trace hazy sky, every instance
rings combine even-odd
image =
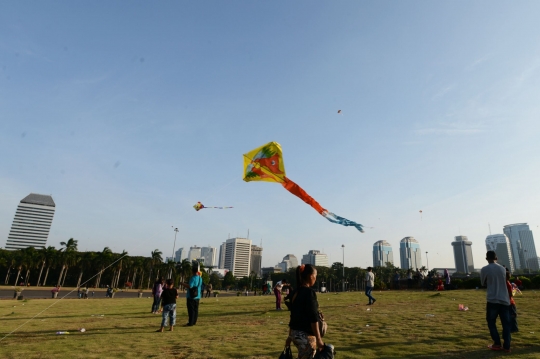
[[[4,247],[18,202],[31,192],[52,195],[57,205],[48,244],[56,246],[72,237],[79,241],[79,250],[110,249],[148,256],[156,247],[170,257],[175,236],[171,226],[179,227],[176,248],[194,245],[218,246],[229,236],[246,236],[263,246],[263,267],[277,264],[288,252],[300,257],[312,248],[325,251],[333,262],[342,260],[341,244],[345,245],[346,266],[372,266],[372,243],[383,239],[391,243],[399,267],[399,240],[412,235],[429,254],[429,267],[455,267],[451,243],[456,235],[466,235],[473,243],[475,267],[483,266],[488,223],[493,233],[502,233],[503,225],[527,221],[536,236],[540,236],[540,121],[540,2],[472,1],[447,2],[409,1],[270,2],[220,1],[151,2],[147,1],[65,2],[19,1],[2,3],[0,13],[0,246]],[[332,224],[276,183],[242,182],[242,154],[271,140],[282,144],[287,175],[329,210],[369,227],[363,235],[353,228]],[[235,206],[234,210],[195,210],[191,207],[198,201],[209,206]]]

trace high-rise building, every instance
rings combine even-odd
[[[514,262],[516,269],[529,270],[538,270],[537,252],[536,251],[533,235],[527,223],[518,223],[516,224],[506,225],[503,229],[504,233],[510,241]]]
[[[190,261],[197,260],[201,258],[201,247],[196,246],[192,246],[189,251],[187,259]]]
[[[507,268],[512,272],[515,270],[515,266],[509,240],[504,234],[494,234],[486,236],[486,249],[489,251],[494,251],[498,258],[498,263],[505,266]]]
[[[220,250],[219,254],[218,267],[220,269],[225,269],[224,264],[225,266],[225,260],[226,246],[226,242],[223,242],[221,246],[220,244]]]
[[[304,264],[310,264],[316,266],[320,266],[329,267],[329,263],[327,255],[322,253],[318,250],[309,250],[308,254],[304,255],[303,255],[301,263]]]
[[[421,258],[421,253],[419,244],[417,240],[413,237],[406,237],[401,240],[400,245],[400,260],[402,269],[414,269],[422,267]]]
[[[454,253],[455,267],[457,272],[469,274],[474,271],[474,267],[472,251],[472,242],[468,241],[467,236],[456,236],[455,240],[452,244]]]
[[[251,261],[250,265],[251,269],[250,270],[251,272],[255,272],[257,276],[261,276],[262,262],[262,254],[263,248],[259,246],[255,245],[251,245]]]
[[[216,249],[217,248],[208,246],[209,247],[202,247],[201,250],[201,256],[204,260],[204,263],[203,261],[205,267],[212,267],[216,266]]]
[[[289,269],[295,268],[296,269],[298,265],[298,261],[295,255],[291,254],[287,254],[283,259],[282,262],[277,265],[281,268],[281,269],[283,273],[285,273],[289,271]]]
[[[184,248],[179,248],[175,253],[175,262],[181,262],[186,256],[185,257],[185,252]]]
[[[386,263],[394,264],[393,257],[392,247],[387,241],[383,240],[378,240],[380,241],[375,242],[373,246],[373,267],[381,267],[386,266]]]
[[[29,247],[40,248],[45,248],[53,218],[55,210],[55,204],[51,196],[31,193],[21,200],[17,208],[11,229],[6,244],[6,249],[11,250],[21,249]]]
[[[230,238],[225,243],[225,251],[224,268],[232,272],[234,276],[240,278],[250,276],[251,248],[252,243],[251,240],[243,238]]]

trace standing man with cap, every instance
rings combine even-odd
[[[188,314],[188,323],[184,326],[193,326],[197,323],[199,307],[199,302],[202,296],[201,290],[203,282],[202,279],[202,274],[200,271],[200,264],[196,261],[192,261],[192,276],[189,281],[189,283],[178,283],[187,289],[186,296],[186,302]]]
[[[487,286],[487,293],[486,318],[491,337],[493,340],[493,344],[488,346],[489,349],[497,351],[503,350],[510,353],[511,331],[510,300],[506,285],[506,272],[505,268],[497,263],[497,254],[493,251],[486,252],[486,259],[489,264],[481,269],[481,282],[483,286]],[[497,317],[500,317],[503,329],[503,337],[504,343],[501,347],[501,340],[497,328],[496,321]]]

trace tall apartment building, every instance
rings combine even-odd
[[[252,241],[244,238],[230,238],[225,243],[225,249],[224,268],[232,272],[234,276],[240,278],[250,276],[251,252]]]
[[[29,247],[40,248],[45,248],[53,218],[55,210],[55,204],[51,196],[31,193],[21,200],[17,208],[13,222],[6,244],[6,249],[11,250],[21,249]]]
[[[419,244],[417,240],[413,237],[406,237],[401,240],[400,245],[400,260],[402,269],[414,269],[422,267],[421,258],[421,253]]]
[[[251,248],[250,272],[254,272],[258,275],[256,276],[261,276],[262,274],[262,254],[263,248],[259,246],[255,245],[252,245]]]
[[[204,260],[203,262],[205,267],[213,267],[217,265],[216,260],[216,249],[217,248],[208,246],[209,247],[202,247],[201,250],[201,256]]]
[[[452,242],[455,264],[456,271],[459,272],[469,274],[474,271],[474,267],[472,251],[472,242],[468,241],[467,236],[456,236],[454,242]]]
[[[322,253],[318,250],[309,250],[308,254],[304,255],[303,255],[301,263],[304,264],[310,264],[315,266],[319,266],[330,267],[329,262],[327,255]]]
[[[226,242],[223,242],[220,246],[219,256],[218,263],[218,268],[221,269],[225,269],[225,260],[226,246]]]
[[[528,270],[539,270],[537,256],[533,235],[527,223],[518,223],[516,224],[506,225],[503,229],[504,233],[510,241],[514,262],[516,269]]]
[[[388,242],[384,240],[381,240],[374,243],[373,248],[373,267],[382,267],[386,266],[386,263],[391,262],[389,263],[394,264],[392,248]]]
[[[504,234],[495,234],[486,236],[486,249],[489,251],[494,251],[497,255],[499,264],[503,265],[507,268],[512,272],[516,269],[509,240]]]

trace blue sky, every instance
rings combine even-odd
[[[171,255],[174,237],[171,225],[180,228],[176,247],[196,245],[218,245],[229,236],[245,236],[248,230],[254,243],[263,242],[263,266],[275,265],[289,252],[300,258],[311,248],[329,253],[331,261],[342,261],[341,243],[346,245],[345,264],[365,267],[372,264],[372,244],[383,239],[392,243],[396,258],[400,239],[413,235],[428,254],[430,267],[454,267],[451,243],[456,235],[467,235],[473,243],[475,267],[483,266],[488,222],[493,233],[502,233],[503,225],[526,221],[539,237],[540,169],[540,26],[537,16],[540,6],[537,2],[476,1],[447,3],[422,1],[258,2],[128,2],[75,3],[67,2],[4,2],[0,16],[0,231],[4,246],[18,202],[31,192],[53,195],[57,208],[48,243],[53,245],[72,237],[78,240],[80,250],[100,250],[106,246],[135,255],[147,255],[156,248]],[[287,175],[329,210],[371,228],[364,233],[329,223],[278,184],[242,182],[242,154],[271,140],[282,144]],[[198,200],[209,206],[235,206],[234,210],[192,210]]]

